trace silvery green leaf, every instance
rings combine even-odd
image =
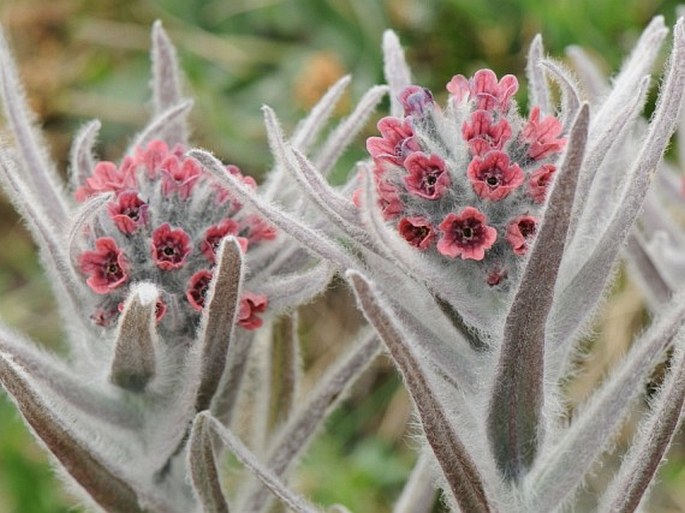
[[[279,276],[274,276],[255,285],[255,291],[265,294],[269,299],[269,309],[273,312],[280,312],[296,305],[306,304],[322,293],[333,277],[334,269],[327,261],[322,261],[310,268],[299,273],[295,273]]]
[[[552,114],[552,109],[549,97],[549,90],[543,70],[541,65],[545,57],[542,36],[538,33],[533,39],[529,48],[526,69],[526,75],[528,80],[529,98],[529,104],[539,106],[543,114]]]
[[[627,185],[621,196],[607,226],[601,235],[595,237],[592,248],[588,248],[587,257],[584,264],[558,293],[551,319],[551,335],[548,346],[552,349],[548,360],[549,378],[554,383],[565,371],[576,338],[575,334],[583,327],[594,310],[610,277],[616,258],[641,210],[643,202],[664,150],[676,126],[685,89],[685,34],[682,18],[674,28],[674,45],[668,68],[646,139],[628,175]]]
[[[252,346],[253,336],[243,330],[237,330],[228,348],[225,363],[225,368],[216,393],[213,398],[210,410],[214,416],[226,425],[230,425],[234,417],[238,398],[245,372],[248,359]]]
[[[243,203],[249,205],[261,214],[273,224],[292,236],[311,251],[343,267],[355,267],[356,264],[352,256],[348,254],[334,241],[325,234],[304,224],[248,190],[237,180],[225,171],[222,164],[209,153],[199,150],[192,150],[187,154],[196,159],[204,166],[228,189]]]
[[[322,426],[326,418],[337,404],[344,399],[344,393],[361,375],[380,352],[380,345],[374,333],[367,333],[361,341],[328,370],[304,400],[302,405],[294,411],[286,423],[273,439],[265,464],[275,476],[281,478],[307,446],[315,434]],[[259,512],[263,510],[268,498],[263,492],[262,488],[249,493],[241,509],[246,512]]]
[[[388,314],[378,295],[367,280],[357,272],[348,271],[347,275],[352,284],[361,310],[375,329],[386,346],[403,377],[407,388],[417,409],[424,433],[444,476],[451,497],[463,510],[476,513],[492,511],[492,507],[487,497],[482,476],[469,451],[455,431],[436,393],[432,388],[413,350],[402,337],[394,321]]]
[[[93,148],[101,126],[100,120],[93,120],[82,127],[74,138],[70,152],[70,184],[72,191],[85,182],[85,179],[89,177],[96,163]]]
[[[582,164],[589,125],[589,107],[584,103],[572,127],[564,159],[550,195],[548,204],[511,307],[507,315],[488,416],[488,433],[494,455],[501,472],[507,479],[519,480],[531,466],[544,434],[544,381],[545,329],[547,318],[552,306],[557,275],[564,251],[579,170]]]
[[[114,349],[114,355],[109,378],[112,383],[120,387],[133,392],[142,392],[148,383],[155,375],[157,363],[154,349],[159,345],[159,338],[156,328],[156,305],[159,295],[159,291],[156,286],[150,283],[141,283],[134,287],[125,303],[124,310],[118,323]]]
[[[386,30],[383,35],[383,41],[382,45],[384,60],[384,74],[386,81],[390,88],[390,95],[391,105],[390,114],[393,116],[401,116],[403,112],[399,99],[399,93],[411,84],[411,74],[405,58],[404,53],[397,36],[392,30]]]
[[[137,495],[131,484],[122,479],[117,470],[109,467],[82,441],[77,439],[57,417],[48,405],[41,401],[23,375],[0,352],[0,382],[14,400],[23,417],[34,433],[50,451],[69,474],[90,497],[102,508],[113,513],[144,513],[139,505]]]
[[[151,53],[153,76],[151,84],[152,90],[152,95],[155,117],[162,117],[174,107],[182,103],[181,79],[182,75],[178,63],[176,51],[163,28],[161,23],[158,19],[153,25],[152,32],[152,48]],[[177,143],[187,144],[187,134],[186,119],[187,111],[183,111],[181,115],[168,117],[168,122],[163,131],[165,141],[171,146]]]
[[[658,266],[655,261],[646,249],[646,242],[640,233],[634,231],[628,238],[626,249],[627,256],[633,270],[632,276],[640,281],[642,290],[646,292],[650,304],[653,311],[656,311],[669,301],[673,292],[669,284],[664,278],[660,272]]]
[[[296,403],[300,398],[303,367],[300,338],[298,333],[299,323],[299,317],[296,311],[291,314],[283,316],[274,327],[274,333],[271,348],[272,353],[271,366],[271,373],[274,377],[272,381],[272,386],[274,390],[272,394],[272,427],[280,428],[285,421],[290,418],[296,407]]]
[[[559,85],[561,92],[561,119],[564,126],[570,128],[581,106],[581,101],[572,74],[561,64],[551,60],[544,60],[539,65],[550,74],[552,79]]]
[[[207,425],[208,417],[198,415],[193,424],[188,445],[188,468],[194,490],[203,508],[203,513],[229,513],[229,506],[222,490],[212,445],[211,434]]]
[[[41,199],[36,209],[44,212],[51,225],[58,227],[66,219],[68,211],[67,201],[58,174],[45,149],[47,145],[38,130],[33,127],[33,116],[27,105],[24,92],[19,80],[15,64],[11,56],[3,31],[0,28],[0,99],[3,105],[6,119],[14,137],[23,172],[18,178],[26,188],[35,196]]]
[[[604,75],[594,62],[590,56],[580,47],[572,45],[566,49],[566,54],[572,62],[575,71],[579,77],[585,93],[585,99],[589,100],[591,105],[595,105],[608,94],[609,90],[608,83]]]
[[[563,432],[553,437],[554,443],[543,447],[533,469],[526,478],[526,486],[530,491],[529,511],[551,511],[569,497],[580,484],[593,463],[602,453],[613,438],[616,431],[629,412],[631,406],[645,384],[651,371],[664,357],[666,350],[672,342],[685,336],[685,297],[681,294],[670,305],[663,315],[654,321],[648,330],[635,341],[625,358],[611,373],[603,384],[575,416],[570,426]]]
[[[320,510],[306,500],[293,492],[268,468],[260,463],[253,454],[231,431],[225,427],[217,420],[205,412],[198,414],[197,423],[201,417],[206,417],[208,425],[219,438],[236,457],[251,472],[275,495],[289,508],[298,513],[321,513]]]
[[[202,411],[209,407],[218,387],[226,366],[227,355],[233,335],[238,310],[241,291],[243,266],[241,250],[236,239],[231,236],[220,241],[217,257],[217,265],[214,270],[214,276],[210,283],[198,333],[195,343],[201,352],[200,382],[197,394],[196,411]]]
[[[378,85],[370,88],[362,97],[351,114],[337,125],[326,139],[321,148],[315,155],[314,164],[323,177],[329,175],[334,166],[344,151],[365,126],[369,118],[388,91],[388,86]]]
[[[157,114],[136,138],[127,153],[131,153],[137,148],[143,148],[150,142],[154,140],[173,141],[178,137],[179,129],[179,125],[183,125],[193,106],[193,100],[184,100]]]

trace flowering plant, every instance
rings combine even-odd
[[[189,150],[185,118],[191,104],[181,98],[175,53],[159,24],[153,29],[153,95],[156,115],[119,164],[95,161],[91,151],[99,124],[89,123],[76,138],[72,153],[72,188],[82,207],[73,210],[31,124],[6,44],[0,39],[0,91],[15,145],[1,147],[2,185],[32,229],[61,302],[71,348],[69,363],[42,352],[18,334],[0,326],[0,379],[31,428],[94,507],[117,512],[229,511],[229,503],[242,512],[265,512],[270,506],[267,488],[295,512],[310,513],[319,509],[287,487],[287,474],[335,403],[385,344],[413,400],[421,428],[422,452],[394,513],[416,513],[430,509],[436,482],[450,510],[469,512],[558,512],[571,505],[584,478],[606,449],[652,371],[672,347],[669,370],[617,474],[597,502],[598,511],[637,511],[677,428],[685,395],[685,302],[635,228],[654,173],[678,121],[685,87],[685,28],[681,19],[675,27],[671,54],[649,125],[638,117],[647,99],[650,72],[667,32],[661,17],[648,26],[610,89],[587,96],[564,66],[544,57],[541,37],[532,41],[528,66],[530,111],[524,116],[515,99],[519,80],[483,69],[468,78],[458,74],[447,83],[448,103],[442,109],[429,90],[413,84],[398,40],[391,31],[384,36],[386,86],[373,87],[316,150],[313,146],[350,78],[336,83],[288,138],[271,108],[263,108],[275,166],[262,186],[200,149]],[[362,332],[360,342],[329,369],[299,406],[294,401],[298,373],[296,324],[291,316],[284,322],[286,392],[282,399],[283,421],[269,426],[269,380],[255,380],[261,399],[251,404],[250,423],[263,443],[249,446],[235,434],[238,396],[249,367],[269,353],[249,354],[274,329],[270,319],[318,295],[336,271],[343,272],[374,332]],[[564,414],[563,380],[572,370],[579,342],[600,304],[626,241],[641,273],[659,269],[659,313],[622,362],[569,422]],[[366,143],[369,156],[346,186],[332,187],[325,177],[388,90],[392,109]],[[266,488],[250,483],[227,495],[220,481],[214,440],[223,442]],[[630,162],[617,170],[616,164],[630,142]],[[561,91],[557,109],[552,83]]]

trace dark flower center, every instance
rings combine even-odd
[[[530,220],[521,220],[518,225],[521,235],[525,238],[535,234],[536,230],[536,226],[534,222]]]
[[[122,214],[124,215],[135,221],[138,221],[139,217],[139,208],[137,207],[129,207],[123,210]]]
[[[498,176],[492,175],[488,175],[485,181],[491,187],[495,187],[499,185],[500,185],[500,179]]]

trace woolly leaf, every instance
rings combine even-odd
[[[221,488],[208,423],[208,416],[198,415],[193,424],[188,445],[188,468],[193,487],[205,513],[229,513],[229,506]]]

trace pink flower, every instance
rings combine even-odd
[[[174,155],[169,155],[160,165],[162,181],[162,192],[166,197],[176,191],[181,199],[186,199],[190,196],[192,189],[202,174],[202,168],[198,162],[190,158],[180,159]]]
[[[90,288],[97,294],[107,294],[112,290],[120,286],[127,281],[129,266],[126,257],[118,247],[115,240],[109,237],[100,237],[95,242],[95,251],[86,251],[80,256],[79,265],[82,272],[88,276],[87,283]]]
[[[516,163],[510,165],[509,158],[506,153],[497,150],[488,152],[484,157],[475,156],[468,167],[467,174],[475,193],[481,198],[497,201],[505,198],[524,181],[525,175]]]
[[[191,276],[186,289],[186,298],[194,310],[201,311],[204,305],[206,297],[212,277],[212,272],[206,269],[202,269]]]
[[[126,157],[131,160],[131,165],[135,166],[142,165],[146,170],[149,178],[153,179],[157,177],[162,163],[170,154],[168,146],[163,140],[153,140],[144,148],[137,148],[133,157]]]
[[[384,117],[378,123],[377,128],[383,137],[371,137],[367,139],[366,149],[372,157],[377,160],[384,160],[400,166],[404,160],[411,152],[420,150],[420,146],[413,136],[414,135],[410,119],[401,120],[393,117]]]
[[[537,219],[528,215],[524,215],[514,218],[508,225],[506,231],[506,239],[511,246],[515,254],[521,256],[525,254],[529,248],[529,243],[534,236],[537,230]]]
[[[132,191],[122,192],[115,200],[107,204],[107,209],[110,217],[120,231],[126,234],[131,234],[146,223],[148,219],[148,205],[140,199],[136,192]]]
[[[425,218],[418,216],[406,217],[401,219],[398,224],[398,229],[402,237],[411,245],[422,251],[427,249],[435,238],[434,232],[429,222]]]
[[[509,123],[505,118],[501,118],[497,123],[494,124],[492,114],[488,111],[479,110],[474,112],[469,120],[464,122],[462,126],[462,135],[465,141],[467,141],[471,150],[474,155],[483,155],[492,149],[501,150],[504,144],[511,136],[511,128]]]
[[[405,88],[400,94],[399,98],[401,103],[404,108],[404,112],[406,116],[422,117],[428,109],[434,105],[432,93],[428,89],[418,86],[412,85]]]
[[[462,75],[455,75],[447,85],[447,89],[453,96],[457,103],[469,100],[475,100],[477,110],[497,110],[506,113],[510,106],[510,99],[518,91],[518,81],[514,75],[505,75],[498,83],[496,74],[492,70],[482,69],[475,73],[471,79],[467,79]]]
[[[171,230],[169,223],[165,223],[153,231],[152,236],[152,257],[159,268],[166,271],[180,268],[184,265],[187,257],[191,250],[190,238],[186,232],[180,228]]]
[[[532,173],[528,182],[528,191],[536,203],[544,203],[546,196],[548,187],[556,170],[555,166],[551,164],[545,164]]]
[[[204,238],[200,245],[200,250],[211,262],[215,262],[216,258],[216,252],[222,239],[229,235],[237,235],[239,230],[239,226],[237,222],[231,219],[226,219],[217,224],[208,228],[205,233]],[[247,252],[248,240],[243,237],[236,237],[243,253]]]
[[[560,134],[563,128],[561,123],[558,119],[551,115],[547,116],[540,122],[540,108],[536,106],[531,109],[529,121],[522,130],[521,137],[523,143],[529,145],[528,152],[528,156],[534,160],[540,160],[550,155],[558,153],[563,149],[566,143],[566,139],[557,138]]]
[[[136,180],[135,175],[129,167],[121,166],[119,169],[114,163],[106,161],[101,161],[96,164],[91,176],[85,179],[85,184],[75,190],[75,196],[78,202],[82,202],[95,194],[107,192],[118,192],[136,187]]]
[[[265,311],[268,302],[266,296],[262,294],[258,294],[250,292],[245,292],[240,301],[238,316],[238,325],[245,329],[252,330],[260,327],[263,323],[262,319],[256,315]]]
[[[450,176],[446,169],[445,162],[437,155],[427,155],[421,152],[414,152],[405,161],[404,166],[407,170],[409,174],[404,179],[408,192],[414,195],[431,200],[437,200],[442,196],[451,183]]]
[[[257,215],[249,215],[243,222],[239,233],[241,233],[247,240],[251,244],[255,244],[262,241],[275,239],[277,235],[277,230],[262,218]]]
[[[460,256],[462,260],[471,259],[479,261],[483,259],[486,251],[493,245],[497,237],[496,229],[485,224],[486,218],[479,210],[473,207],[465,207],[458,215],[450,212],[439,225],[442,235],[437,245],[437,250],[443,255],[453,258]]]

